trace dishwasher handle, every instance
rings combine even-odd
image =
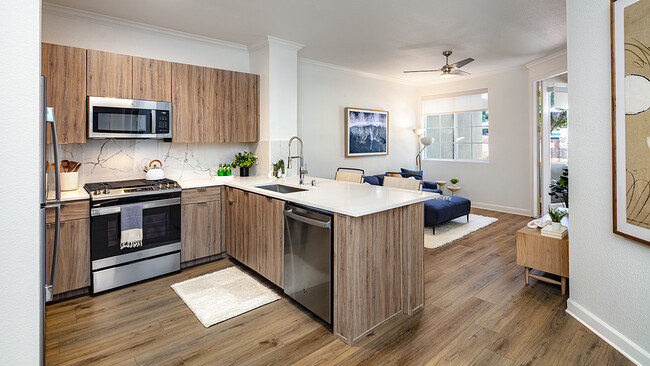
[[[284,215],[307,224],[321,228],[329,229],[331,226],[331,219],[326,221],[322,221],[303,216],[298,214],[293,211],[293,208],[284,211]]]

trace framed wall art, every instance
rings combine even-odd
[[[614,232],[621,235],[650,245],[650,0],[617,0],[612,2],[612,45],[613,141],[613,178]]]
[[[389,112],[387,111],[347,107],[345,110],[345,157],[371,156],[388,155],[389,127]]]

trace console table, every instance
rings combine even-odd
[[[543,236],[540,229],[532,229],[528,227],[524,227],[516,233],[516,240],[517,264],[521,265],[525,267],[525,284],[529,285],[529,276],[539,280],[561,286],[561,291],[563,295],[566,293],[566,284],[569,277],[569,241],[568,234],[564,239],[559,239]],[[530,269],[536,269],[548,273],[560,276],[560,281],[541,275],[530,274]],[[562,224],[568,228],[568,216],[562,220]],[[548,215],[542,217],[542,221],[549,219]]]

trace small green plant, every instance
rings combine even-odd
[[[450,181],[451,183],[455,185],[455,184],[459,183],[459,179],[455,178],[451,178]]]
[[[548,205],[548,213],[550,217],[552,222],[556,222],[557,223],[561,222],[562,218],[563,218],[567,215],[567,211],[561,210],[558,208],[552,208]]]
[[[235,156],[235,161],[233,162],[233,166],[246,167],[252,167],[254,163],[258,160],[258,157],[254,156],[252,152],[248,152],[244,151],[243,153],[237,153]]]
[[[272,164],[273,170],[273,175],[275,178],[279,178],[281,175],[285,174],[285,166],[284,161],[285,160],[281,159],[276,163]]]

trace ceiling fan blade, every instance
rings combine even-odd
[[[462,76],[467,76],[471,75],[471,74],[462,70],[458,69],[455,70],[450,73],[452,74]]]
[[[440,69],[436,69],[434,70],[410,70],[402,72],[404,73],[415,73],[432,72],[436,72],[441,71]]]
[[[472,58],[468,58],[450,65],[448,65],[454,68],[460,68],[474,61],[474,59]]]

